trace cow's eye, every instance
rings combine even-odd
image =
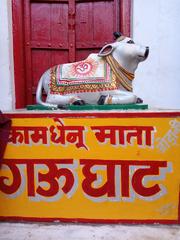
[[[133,40],[130,40],[126,43],[131,44],[135,44]]]

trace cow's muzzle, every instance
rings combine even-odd
[[[149,47],[147,45],[145,52],[145,56],[144,54],[145,59],[148,57],[149,53]]]

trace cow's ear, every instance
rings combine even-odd
[[[99,57],[102,57],[107,56],[112,53],[112,52],[114,49],[114,47],[110,44],[105,45],[103,48],[102,48],[98,54]]]

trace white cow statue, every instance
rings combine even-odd
[[[114,35],[116,39],[115,43],[108,44],[103,47],[98,54],[91,54],[84,60],[78,62],[65,64],[57,65],[47,70],[42,76],[38,84],[36,95],[36,99],[37,103],[47,107],[62,108],[69,104],[77,105],[92,104],[97,104],[101,105],[106,104],[118,104],[139,103],[143,101],[132,93],[132,82],[134,78],[134,74],[140,61],[144,61],[147,57],[149,53],[149,48],[147,47],[135,44],[131,38],[123,36],[119,33],[115,31]],[[46,102],[42,102],[42,93],[43,87],[47,95]]]

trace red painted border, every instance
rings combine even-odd
[[[129,219],[125,220],[121,219],[113,220],[114,219],[109,220],[105,219],[93,219],[75,218],[45,218],[27,217],[21,217],[13,216],[10,216],[6,217],[0,217],[0,221],[17,221],[36,222],[56,222],[68,223],[66,222],[73,223],[85,223],[104,224],[168,224],[180,224],[180,220],[164,220],[160,219],[160,220],[153,219],[137,220]]]
[[[120,29],[121,29],[123,34],[126,36],[131,36],[131,10],[132,0],[120,0]]]
[[[26,87],[25,76],[25,67],[24,63],[25,57],[24,53],[23,24],[23,4],[22,0],[12,0],[12,7],[13,27],[13,43],[14,63],[14,70],[15,86],[16,104],[16,108],[21,108],[25,106],[26,100],[26,95],[25,91]]]
[[[133,112],[125,112],[127,111],[119,112],[93,112],[67,112],[54,112],[48,111],[50,112],[41,113],[40,111],[36,113],[29,111],[21,113],[4,113],[7,117],[12,118],[43,118],[52,117],[71,118],[83,118],[81,117],[94,118],[165,118],[176,117],[180,117],[180,111],[170,112],[137,112],[139,111]]]

